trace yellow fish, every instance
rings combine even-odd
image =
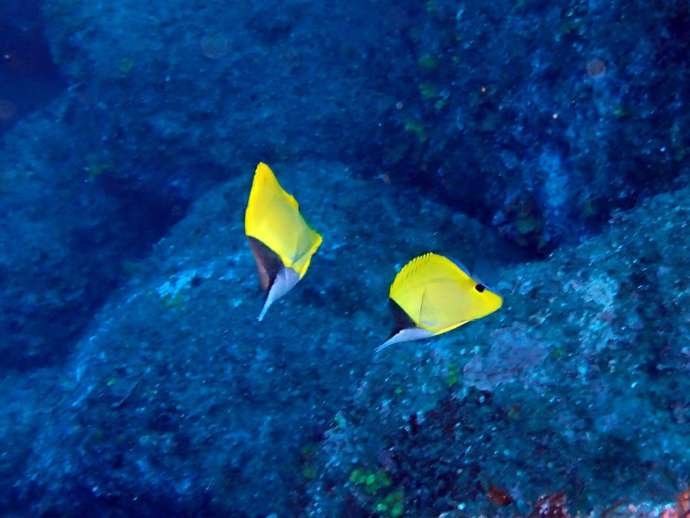
[[[299,205],[294,197],[283,189],[270,167],[264,163],[259,163],[256,169],[245,214],[245,231],[256,262],[261,286],[266,294],[265,302],[258,318],[260,322],[272,304],[291,290],[305,275],[313,256],[322,242],[322,236],[308,225],[299,211]]]
[[[471,321],[479,319],[492,313],[502,306],[502,297],[475,280],[462,268],[446,257],[433,253],[427,253],[411,260],[398,273],[390,287],[389,296],[396,319],[396,326],[388,340],[375,350],[379,352],[391,345],[400,342],[416,340],[443,334]]]

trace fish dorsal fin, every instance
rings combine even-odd
[[[270,167],[264,163],[259,163],[256,169],[245,215],[245,232],[248,237],[254,238],[276,254],[284,267],[293,269],[301,280],[310,265],[311,258],[322,243],[322,236],[307,224],[299,210],[299,205],[295,198],[283,189]]]
[[[412,260],[403,267],[391,285],[390,296],[411,319],[417,327],[427,330],[435,334],[445,333],[470,321],[495,311],[500,305],[500,297],[487,290],[480,292],[475,289],[476,283],[465,270],[446,257],[433,253],[427,253]]]

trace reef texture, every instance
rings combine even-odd
[[[0,232],[0,335],[0,370],[25,370],[63,362],[96,309],[121,279],[129,260],[146,252],[163,228],[179,214],[174,199],[164,206],[158,197],[141,193],[135,195],[110,183],[96,179],[112,166],[90,154],[82,154],[93,144],[83,133],[71,134],[68,109],[62,98],[43,110],[21,121],[5,134],[0,151],[0,201],[3,211]]]
[[[687,188],[671,194],[658,195],[630,213],[615,212],[607,232],[576,247],[559,250],[546,261],[503,269],[498,287],[505,295],[505,305],[497,315],[424,345],[402,345],[373,362],[353,393],[352,402],[341,409],[318,456],[320,478],[311,488],[313,516],[352,515],[373,512],[392,517],[400,510],[409,510],[411,516],[479,516],[526,516],[542,496],[566,493],[571,511],[599,513],[635,499],[671,499],[688,485],[690,466],[687,432],[690,415],[690,350],[688,346],[690,282],[683,272],[689,265],[690,243],[687,237],[690,193]]]
[[[686,173],[690,130],[687,81],[690,40],[689,7],[687,1],[579,1],[553,2],[534,1],[460,2],[449,0],[421,2],[418,22],[408,32],[416,66],[410,75],[417,92],[407,92],[381,134],[386,143],[383,167],[427,185],[429,190],[463,207],[466,212],[493,223],[508,237],[532,249],[547,251],[560,242],[570,241],[605,222],[611,209],[632,206],[640,196],[666,188],[681,174]]]
[[[187,4],[184,9],[174,3],[125,1],[112,4],[50,0],[45,3],[44,21],[53,54],[69,87],[49,107],[24,120],[5,134],[0,149],[0,193],[7,220],[0,228],[0,276],[9,288],[0,295],[0,330],[6,338],[0,345],[0,367],[19,369],[62,363],[73,348],[75,338],[120,279],[129,262],[148,250],[205,190],[253,167],[258,160],[310,156],[362,158],[372,143],[365,128],[376,127],[382,111],[394,104],[383,86],[395,77],[396,55],[403,55],[395,24],[368,1],[329,6],[295,1],[287,2]],[[333,37],[347,28],[348,38]]]
[[[32,111],[45,105],[61,91],[64,86],[61,81],[59,73],[52,60],[44,34],[41,12],[41,0],[4,0],[0,5],[0,135]]]
[[[499,242],[475,222],[458,217],[468,233],[466,241],[454,244],[444,231],[453,221],[446,209],[380,182],[373,197],[372,185],[358,180],[344,166],[333,163],[307,163],[275,168],[285,186],[299,198],[305,214],[327,237],[307,278],[290,297],[272,307],[263,324],[255,321],[262,303],[252,257],[244,236],[242,210],[252,175],[233,180],[200,199],[187,216],[155,248],[151,258],[131,268],[132,279],[102,309],[68,365],[60,404],[38,434],[37,447],[28,465],[28,478],[50,497],[37,503],[36,510],[66,512],[76,504],[64,494],[89,495],[79,504],[86,511],[98,504],[120,512],[131,507],[151,511],[158,508],[192,512],[290,514],[306,503],[301,448],[315,452],[336,411],[366,370],[374,346],[385,338],[392,324],[387,317],[387,287],[398,266],[420,252],[420,234],[428,247],[467,256],[479,245],[492,257],[500,260]]]
[[[0,368],[4,409],[0,431],[0,508],[18,514],[170,514],[364,516],[558,515],[610,509],[609,516],[652,516],[689,485],[687,430],[690,419],[690,352],[688,348],[688,145],[688,2],[570,2],[560,6],[531,1],[462,4],[438,0],[401,6],[398,1],[308,2],[85,2],[45,0],[43,22],[53,56],[68,86],[50,105],[31,115],[0,102],[0,206]],[[430,248],[461,260],[506,296],[502,311],[434,342],[400,345],[375,358],[372,351],[388,334],[387,285],[407,259]],[[242,226],[242,214],[254,164],[269,161],[325,240],[306,279],[259,324],[254,320],[262,303]],[[26,17],[13,15],[12,31],[38,32],[32,9]],[[23,11],[15,1],[1,14]],[[4,60],[0,74],[21,61]],[[540,253],[544,261],[518,264]]]
[[[670,501],[686,482],[690,463],[684,431],[690,418],[688,328],[687,238],[688,190],[657,196],[632,212],[615,214],[608,232],[575,248],[564,249],[546,261],[510,266],[487,265],[507,303],[498,314],[434,341],[399,345],[375,358],[373,349],[388,333],[387,285],[406,259],[429,248],[466,260],[480,253],[502,265],[513,252],[481,225],[401,188],[359,180],[344,165],[316,162],[275,167],[285,186],[298,197],[305,214],[327,238],[298,289],[273,307],[262,324],[255,320],[262,301],[242,226],[242,210],[251,175],[232,180],[201,198],[144,261],[130,266],[130,279],[102,308],[45,402],[53,407],[36,413],[32,404],[13,405],[13,420],[24,424],[23,449],[6,451],[2,487],[12,488],[7,505],[37,513],[106,512],[217,514],[237,516],[295,515],[307,508],[312,516],[401,516],[435,516],[448,511],[513,515],[525,511],[542,495],[566,492],[570,510],[602,509],[619,501]],[[57,374],[48,370],[34,391],[15,389],[2,397],[32,399]],[[448,226],[464,227],[464,241],[449,239]],[[500,512],[495,501],[512,502]]]
[[[8,333],[1,366],[23,368],[62,362],[73,347],[72,339],[119,281],[122,268],[163,235],[200,194],[260,161],[289,162],[311,158],[344,161],[358,176],[423,186],[425,192],[494,227],[532,254],[543,254],[563,241],[572,241],[606,221],[612,207],[632,207],[642,196],[686,182],[690,121],[687,111],[688,2],[573,2],[558,6],[532,1],[463,5],[441,0],[403,5],[397,1],[307,2],[299,0],[244,3],[208,2],[180,5],[170,1],[102,3],[46,0],[41,21],[34,3],[8,3],[0,14],[15,31],[36,33],[42,20],[51,51],[67,87],[54,103],[5,134],[0,150],[3,198],[14,211],[16,192],[29,193],[21,210],[0,228],[1,243],[32,240],[29,251],[4,246],[0,272],[11,288],[0,297],[0,328]],[[12,49],[0,72],[36,66]],[[0,115],[14,123],[24,107],[0,102]],[[462,230],[451,227],[452,238],[462,239]]]
[[[47,0],[45,9],[49,36],[56,61],[73,84],[74,109],[82,116],[98,120],[98,136],[104,144],[98,150],[115,166],[109,174],[121,181],[158,190],[172,186],[184,192],[226,176],[230,167],[260,158],[268,162],[305,157],[350,158],[364,154],[371,145],[368,129],[378,126],[382,112],[396,104],[386,87],[403,72],[404,42],[398,36],[399,28],[387,15],[390,1],[316,2],[273,0],[258,2],[194,2],[181,5],[164,0],[149,1],[124,0],[116,4]]]
[[[457,2],[453,0],[409,2],[359,0],[352,2],[269,1],[250,3],[203,2],[181,6],[162,0],[147,2],[124,0],[116,4],[47,0],[46,9],[50,39],[56,59],[73,84],[73,93],[82,105],[81,118],[98,118],[102,153],[119,166],[110,173],[125,182],[185,189],[210,180],[241,160],[283,161],[313,156],[343,160],[364,175],[388,174],[393,180],[420,182],[432,193],[462,206],[464,211],[499,226],[506,236],[541,253],[606,221],[611,208],[632,206],[641,195],[667,188],[687,168],[690,128],[687,81],[690,47],[690,21],[687,0],[614,2],[576,0],[557,4],[540,1]]]

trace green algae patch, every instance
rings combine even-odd
[[[365,508],[371,512],[383,517],[392,518],[396,518],[404,515],[404,492],[402,488],[398,487],[393,487],[393,482],[388,474],[383,470],[370,471],[362,468],[355,468],[350,474],[349,479],[350,483],[354,485],[356,489],[364,495],[367,495]]]
[[[433,83],[426,82],[419,84],[419,91],[423,99],[428,101],[437,98],[439,94],[438,89]]]
[[[430,54],[424,54],[417,60],[417,64],[420,69],[427,71],[432,71],[437,69],[439,65],[439,60],[434,56]]]
[[[428,137],[423,123],[417,120],[413,119],[407,119],[404,124],[404,131],[414,134],[419,142],[422,143],[426,142]]]

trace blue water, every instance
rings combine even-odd
[[[688,283],[690,190],[690,4],[685,0],[523,1],[264,0],[253,2],[5,0],[0,4],[0,376],[3,409],[0,430],[0,514],[4,516],[462,517],[469,516],[683,516],[690,511],[690,287]],[[257,163],[267,163],[322,242],[305,271],[277,242],[302,251],[310,238],[286,214],[267,219],[257,275],[255,241],[244,219]],[[429,250],[450,258],[470,275],[469,294],[455,287],[436,300],[431,287],[407,307],[389,288],[404,264]],[[298,284],[256,320],[278,273]],[[374,350],[401,327],[438,335]],[[467,301],[450,332],[428,332],[458,300]],[[502,308],[485,312],[477,293],[501,295]],[[262,215],[279,207],[282,194],[260,206]],[[441,272],[427,282],[442,285]]]

